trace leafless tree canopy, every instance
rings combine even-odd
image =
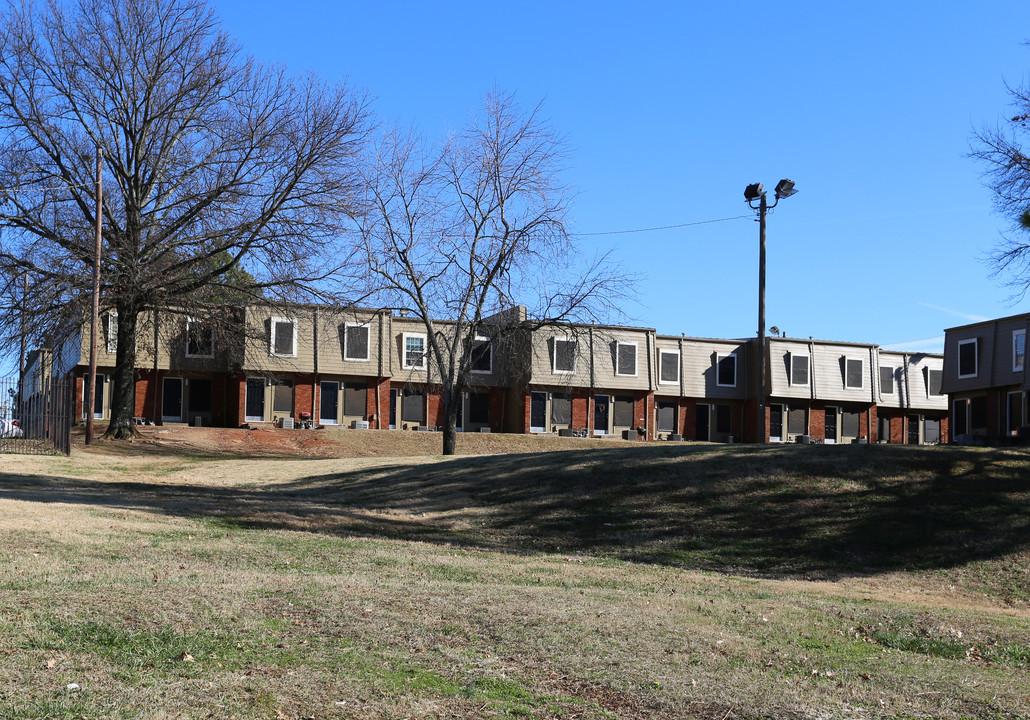
[[[565,155],[562,140],[540,116],[539,107],[523,111],[511,95],[488,94],[482,114],[470,121],[466,128],[435,148],[413,133],[390,132],[378,140],[367,178],[368,210],[360,223],[364,246],[365,283],[381,306],[403,309],[424,322],[434,376],[442,388],[445,410],[444,453],[454,452],[456,414],[469,374],[473,341],[481,334],[498,342],[530,326],[606,318],[626,294],[627,281],[605,256],[585,259],[566,231],[570,194],[560,178]],[[521,305],[528,309],[529,323],[522,322],[515,307]]]
[[[258,295],[284,298],[301,288],[326,290],[348,258],[340,242],[360,202],[356,157],[369,126],[365,99],[341,87],[263,67],[243,55],[202,0],[51,0],[44,6],[10,4],[0,18],[0,202],[0,268],[9,282],[27,272],[31,288],[22,302],[33,322],[32,339],[43,342],[70,321],[80,321],[88,304],[95,206],[95,155],[102,148],[104,174],[102,292],[106,305],[117,309],[120,326],[111,428],[117,432],[131,422],[135,353],[132,343],[136,318],[146,309],[208,305]]]
[[[1025,153],[1030,134],[1030,91],[1024,87],[1008,87],[1012,101],[1012,114],[1009,119],[993,128],[986,128],[976,134],[972,156],[984,163],[984,183],[993,191],[995,207],[998,213],[1011,220],[1012,226],[989,259],[993,269],[993,276],[1000,278],[1015,291],[1015,299],[1022,298],[1030,288],[1030,158]]]

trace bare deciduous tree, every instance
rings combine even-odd
[[[604,254],[587,261],[566,231],[570,192],[559,179],[565,155],[561,138],[542,120],[538,107],[524,112],[510,95],[488,94],[482,115],[433,151],[415,134],[391,133],[379,140],[366,182],[369,200],[361,223],[367,286],[381,306],[404,310],[420,320],[426,331],[430,381],[441,389],[444,411],[443,454],[455,453],[456,420],[464,390],[469,382],[477,336],[489,337],[495,345],[495,355],[513,356],[516,336],[550,324],[589,321],[608,316],[633,284]]]
[[[246,58],[202,0],[80,0],[72,4],[49,0],[45,7],[11,3],[0,17],[0,207],[0,269],[12,278],[28,270],[31,288],[25,312],[33,321],[32,336],[40,342],[81,321],[88,303],[95,206],[95,152],[102,148],[104,163],[102,294],[106,308],[116,311],[119,323],[109,437],[132,435],[138,318],[148,309],[200,307],[258,296],[288,298],[300,288],[327,288],[347,259],[341,241],[357,206],[359,177],[355,160],[368,129],[367,100],[340,85],[328,85],[310,77],[297,79]]]
[[[995,210],[1012,221],[1012,228],[989,258],[993,270],[992,275],[1001,279],[1014,290],[1015,298],[1022,298],[1030,289],[1030,159],[1026,145],[1030,137],[1030,90],[1024,87],[1010,87],[1009,92],[1012,99],[1013,115],[1001,125],[981,130],[975,136],[975,145],[970,155],[985,164],[984,180],[987,186],[994,194]]]

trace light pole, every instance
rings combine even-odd
[[[765,408],[766,375],[765,348],[766,344],[765,311],[766,240],[766,219],[767,211],[775,207],[780,199],[788,197],[796,193],[795,185],[792,180],[784,178],[777,183],[774,193],[774,201],[771,205],[767,203],[766,193],[761,183],[754,183],[747,186],[744,192],[745,199],[750,207],[758,212],[760,229],[759,234],[759,296],[758,319],[758,377],[756,414],[757,418],[757,443],[765,443],[765,429],[766,425]],[[758,205],[753,204],[757,201]]]

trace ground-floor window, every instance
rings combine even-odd
[[[659,402],[657,405],[657,428],[658,432],[676,433],[676,404],[671,402]]]

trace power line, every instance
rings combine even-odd
[[[576,233],[570,234],[574,237],[580,237],[610,235],[638,233],[680,228],[685,227],[716,223],[751,218],[751,215],[739,216],[701,221],[664,226],[637,229],[613,231],[584,233]]]

